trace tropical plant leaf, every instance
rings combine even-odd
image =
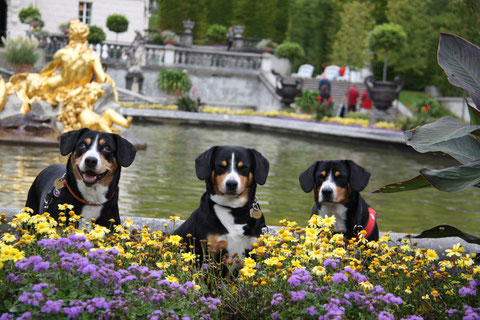
[[[480,55],[480,48],[472,43],[458,36],[451,34],[441,33],[438,51],[438,63],[443,68],[447,75],[450,82],[454,85],[465,89],[470,92],[471,95],[476,94],[480,94],[480,66],[478,62],[478,58]]]
[[[473,125],[480,125],[480,111],[476,108],[475,107],[470,105],[467,100],[467,104],[470,117],[470,124]],[[480,99],[480,95],[478,95],[479,101]],[[479,105],[480,107],[480,104],[476,104]]]
[[[420,170],[421,175],[434,187],[440,191],[449,192],[454,192],[463,190],[480,182],[480,160],[460,166],[446,168],[437,170],[425,169]]]
[[[371,192],[374,193],[394,193],[398,192],[414,190],[423,188],[431,186],[427,179],[425,179],[422,175],[418,175],[412,179],[406,181],[389,184],[381,187]]]
[[[480,125],[470,125],[463,122],[452,117],[446,116],[432,123],[430,123],[416,129],[407,131],[404,134],[407,144],[415,148],[415,149],[420,146],[431,145],[457,138],[467,135],[475,131],[480,131]]]
[[[480,244],[480,238],[477,237],[464,232],[452,226],[448,225],[440,225],[424,231],[419,235],[418,235],[413,238],[435,238],[454,237],[458,237],[464,240],[469,243]]]
[[[462,164],[466,164],[480,159],[480,144],[475,137],[470,135],[465,136],[441,142],[435,144],[415,145],[411,145],[415,150],[422,153],[433,152],[442,152],[449,155],[458,161]]]
[[[476,93],[470,92],[471,97],[476,107],[474,107],[474,109],[479,110],[480,108],[480,94]]]

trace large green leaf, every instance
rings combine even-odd
[[[438,51],[438,63],[443,68],[447,75],[450,82],[454,85],[463,88],[473,94],[480,94],[480,65],[479,61],[480,55],[480,48],[472,43],[458,36],[451,34],[441,33]]]
[[[411,145],[415,150],[422,153],[433,152],[442,152],[449,155],[458,161],[462,164],[466,164],[480,159],[480,144],[474,136],[468,135],[462,137],[456,138],[446,141],[441,142],[434,144],[423,144]]]
[[[480,125],[480,111],[474,107],[469,104],[467,100],[467,104],[470,117],[470,124],[473,125]],[[480,106],[480,104],[478,104],[476,105]],[[479,96],[480,98],[480,95]]]
[[[473,132],[480,129],[480,125],[469,125],[452,117],[447,116],[436,121],[425,125],[416,129],[407,131],[404,134],[408,144],[415,148],[421,145],[431,145],[468,135]]]
[[[476,244],[480,244],[480,238],[477,237],[464,232],[452,226],[448,225],[440,225],[424,231],[419,235],[418,235],[413,238],[434,238],[455,237],[459,237],[467,242]]]
[[[451,192],[461,191],[480,182],[480,160],[460,166],[446,168],[437,170],[425,169],[420,170],[421,175],[434,187],[440,191]]]
[[[414,178],[406,181],[389,184],[381,187],[371,192],[374,193],[394,193],[398,192],[414,190],[423,188],[431,186],[427,179],[426,179],[421,175],[419,175]]]

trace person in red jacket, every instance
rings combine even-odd
[[[364,109],[371,110],[372,108],[372,102],[368,95],[368,93],[366,89],[362,94],[361,101],[361,108]]]
[[[356,106],[359,95],[359,93],[357,89],[356,88],[355,84],[351,84],[353,85],[345,92],[344,99],[345,100],[347,101],[348,111],[349,112],[355,112],[356,110]]]

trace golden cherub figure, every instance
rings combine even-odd
[[[88,27],[77,19],[70,22],[68,39],[69,44],[55,53],[50,63],[39,73],[23,73],[12,76],[6,86],[6,94],[16,93],[22,101],[21,113],[25,114],[30,111],[30,105],[37,100],[43,100],[54,106],[62,102],[62,108],[59,112],[58,119],[64,123],[65,131],[76,129],[82,127],[109,132],[118,131],[113,129],[113,123],[125,127],[130,127],[132,118],[127,119],[112,109],[106,110],[102,117],[93,111],[93,105],[97,99],[103,95],[103,90],[99,83],[107,83],[113,86],[115,99],[117,101],[118,97],[114,81],[104,72],[100,58],[96,52],[89,48],[87,39],[89,32]],[[0,112],[4,105],[0,104]],[[59,73],[53,73],[58,69]],[[95,80],[91,82],[93,75]],[[0,99],[2,94],[0,91]]]

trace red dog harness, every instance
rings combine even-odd
[[[367,233],[364,238],[368,238],[368,237],[372,232],[375,225],[376,219],[376,211],[373,209],[369,207],[368,210],[369,214],[369,218],[366,227],[364,228],[361,226],[355,226],[354,229],[354,231],[356,227],[360,227],[367,232]],[[356,240],[357,241],[359,240],[359,236],[357,233]]]

